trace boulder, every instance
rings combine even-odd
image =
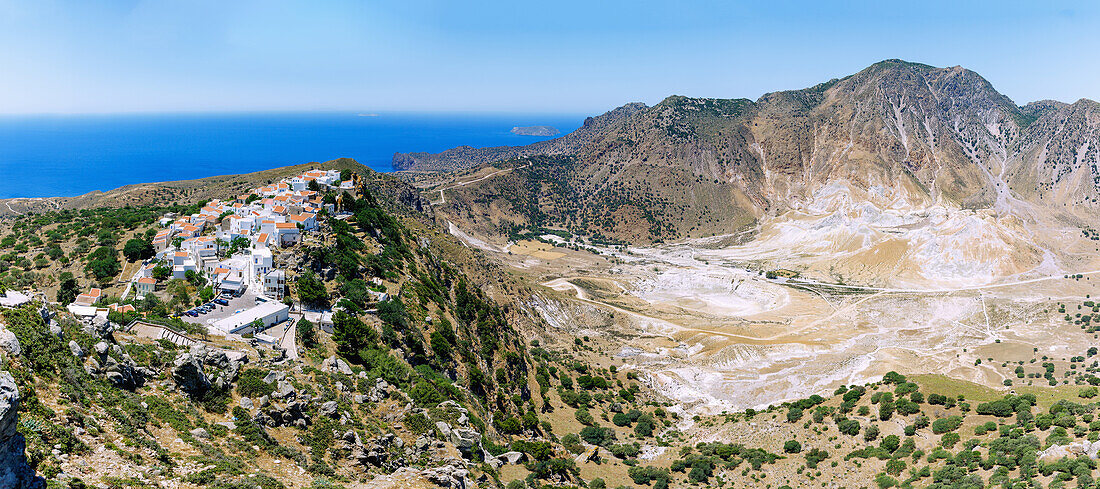
[[[443,421],[435,422],[435,425],[440,432],[444,438],[450,438],[452,430],[449,424]]]
[[[470,453],[476,447],[480,446],[481,435],[477,430],[466,428],[451,429],[450,441],[456,448],[465,453]]]
[[[243,408],[247,410],[250,410],[254,408],[254,407],[253,403],[249,397],[242,397],[239,402],[239,405]]]
[[[510,451],[502,454],[496,457],[500,461],[505,464],[518,464],[524,461],[526,457],[524,453],[516,451]]]
[[[203,428],[199,427],[192,430],[191,429],[190,433],[194,438],[209,439],[210,435],[208,431]]]
[[[336,370],[340,373],[346,375],[352,375],[353,372],[348,363],[342,359],[337,358],[334,363]]]
[[[256,415],[257,422],[265,426],[273,427],[286,426],[294,426],[305,427],[309,422],[309,417],[305,414],[306,408],[305,402],[295,401],[289,403],[284,406],[272,406]]]
[[[38,489],[45,486],[45,481],[37,476],[33,470],[27,464],[25,456],[26,441],[22,434],[17,431],[18,421],[19,395],[17,386],[13,377],[6,370],[0,373],[0,488],[19,488]]]
[[[85,320],[83,329],[85,333],[91,336],[102,339],[108,339],[112,337],[112,333],[116,330],[114,324],[112,323],[103,316],[99,316],[97,315]]]
[[[218,349],[212,349],[208,351],[204,361],[205,364],[213,366],[220,369],[225,369],[229,367],[230,362],[224,350]]]
[[[599,451],[599,446],[588,446],[583,452],[575,457],[575,462],[577,465],[586,463],[597,458]]]
[[[471,486],[467,478],[470,471],[453,465],[444,465],[425,470],[421,474],[425,479],[439,487],[445,488],[464,489]]]
[[[128,355],[124,355],[121,362],[116,360],[112,357],[107,357],[102,372],[105,378],[118,388],[128,390],[132,390],[143,385],[145,381],[144,369],[139,369],[134,362]]]
[[[372,402],[377,403],[383,401],[388,395],[391,389],[390,385],[385,380],[377,378],[375,384],[370,390],[367,395],[367,399]]]
[[[99,357],[102,358],[106,356],[110,348],[110,346],[104,341],[100,341],[95,344],[94,347]]]
[[[15,357],[21,355],[21,346],[19,340],[13,332],[0,326],[0,350],[8,355]]]
[[[62,340],[63,337],[63,331],[61,327],[55,320],[51,320],[49,326],[50,333]]]
[[[271,396],[276,399],[291,400],[296,399],[296,391],[292,384],[284,380],[279,380],[277,386],[276,390]]]
[[[85,354],[83,350],[78,343],[73,340],[68,341],[68,346],[74,357],[83,358]]]
[[[230,363],[244,364],[248,363],[249,359],[246,353],[239,351],[233,350],[224,352],[226,356]]]
[[[319,409],[318,414],[324,416],[332,418],[336,417],[338,409],[338,403],[335,401],[329,401],[322,404]]]
[[[203,370],[201,362],[191,353],[181,353],[175,360],[172,375],[174,381],[179,389],[185,393],[193,397],[201,396],[204,393],[211,387],[210,381]]]

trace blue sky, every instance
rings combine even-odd
[[[882,59],[899,58],[941,66],[961,65],[979,72],[1019,104],[1047,97],[1067,101],[1100,96],[1100,19],[1091,3],[998,1],[848,2],[805,1],[727,2],[573,1],[392,1],[112,1],[0,0],[0,113],[292,110],[557,112],[598,113],[630,101],[656,103],[668,95],[756,98],[768,91],[803,87],[852,73]]]

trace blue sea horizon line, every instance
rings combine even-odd
[[[510,133],[514,126],[552,125],[564,134],[579,128],[585,116],[554,114],[463,114],[392,112],[364,118],[359,112],[285,112],[155,113],[51,115],[0,115],[0,194],[0,198],[71,197],[97,190],[105,191],[131,184],[195,179],[209,176],[239,174],[310,162],[322,162],[342,157],[352,158],[377,171],[392,172],[392,154],[399,152],[438,152],[458,146],[484,147],[528,144],[553,137],[523,136]]]

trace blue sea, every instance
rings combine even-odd
[[[97,190],[108,190],[129,184],[201,178],[216,175],[245,173],[288,165],[350,157],[378,171],[390,171],[393,152],[439,152],[462,144],[477,147],[526,144],[550,138],[514,135],[510,131],[513,126],[552,125],[564,134],[580,127],[585,117],[581,115],[543,114],[278,113],[249,113],[245,114],[68,115],[0,116],[0,198],[23,197],[74,196]]]

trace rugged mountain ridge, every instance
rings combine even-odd
[[[1061,217],[1089,220],[1097,203],[1098,103],[1084,100],[1075,103],[1039,102],[1019,107],[978,74],[960,67],[941,68],[889,59],[847,77],[804,89],[767,93],[755,101],[744,99],[706,99],[672,96],[653,107],[635,110],[597,129],[568,135],[569,145],[492,148],[477,151],[485,158],[523,158],[537,154],[568,157],[568,186],[577,192],[553,225],[578,226],[569,213],[590,214],[590,221],[657,220],[669,230],[647,236],[654,239],[735,231],[757,219],[810,205],[820,193],[838,185],[869,193],[876,205],[914,207],[940,205],[1034,216],[1036,206],[1054,209]],[[444,153],[431,156],[437,167],[464,168],[475,163]],[[619,226],[587,226],[589,230],[629,239],[646,238]],[[706,216],[716,213],[736,217],[734,227]],[[520,178],[534,170],[520,162],[510,178]],[[619,199],[627,201],[612,211],[601,210],[605,203]],[[643,196],[652,196],[651,204],[631,205]],[[486,180],[480,187],[498,185]]]

